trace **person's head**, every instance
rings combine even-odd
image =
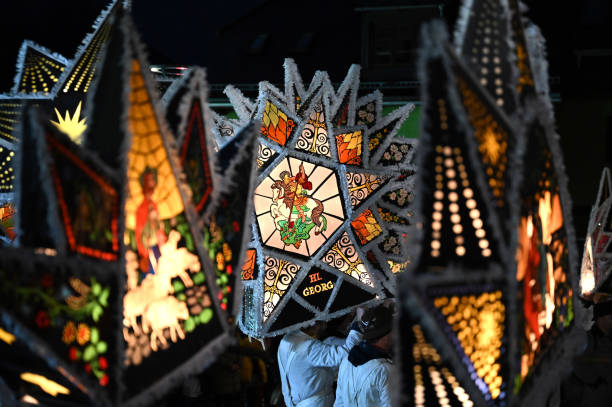
[[[374,308],[366,310],[361,319],[361,324],[363,332],[363,337],[365,341],[382,349],[388,352],[392,347],[392,337],[393,313],[394,309],[393,304],[386,306],[382,304]]]
[[[315,324],[308,327],[302,328],[302,331],[307,334],[315,338],[320,338],[323,334],[325,331],[327,327],[327,325],[325,321],[316,321]]]
[[[157,182],[157,174],[156,170],[149,167],[146,167],[144,171],[140,177],[140,182],[142,190],[144,195],[151,195],[155,189]]]

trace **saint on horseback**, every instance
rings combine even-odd
[[[308,191],[312,190],[312,184],[308,179],[302,163],[300,164],[298,173],[292,177],[289,171],[281,172],[279,180],[275,180],[271,187],[273,191],[273,201],[270,207],[270,211],[275,223],[276,229],[280,232],[281,238],[285,245],[291,245],[299,249],[302,241],[310,239],[310,233],[313,228],[316,236],[327,229],[327,219],[322,215],[324,207],[322,202],[309,196]]]

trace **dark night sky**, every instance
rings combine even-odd
[[[207,50],[214,39],[216,30],[224,24],[245,13],[251,8],[257,6],[263,0],[239,1],[208,1],[186,0],[172,1],[150,0],[134,0],[133,5],[133,17],[148,48],[151,62],[156,63],[196,64],[205,65],[214,59]],[[74,56],[76,49],[86,34],[91,31],[91,26],[98,14],[109,4],[109,0],[28,0],[11,2],[10,12],[3,10],[4,17],[0,29],[0,35],[3,40],[0,56],[0,93],[8,91],[12,87],[18,50],[24,38],[31,40],[70,59]]]
[[[198,64],[208,66],[221,63],[215,59],[214,49],[216,30],[244,14],[266,0],[236,1],[207,1],[185,0],[172,1],[150,0],[133,0],[133,17],[149,49],[151,63]],[[6,12],[0,30],[3,40],[0,64],[0,92],[5,92],[12,86],[18,49],[24,39],[30,39],[70,59],[86,33],[90,31],[95,18],[109,1],[103,0],[32,0],[11,2],[10,18]],[[558,70],[561,61],[560,54],[568,54],[572,38],[564,23],[566,13],[557,2],[540,0],[530,2],[532,9],[530,15],[542,28],[549,41],[552,70]],[[609,14],[601,10],[609,10],[608,0],[590,0],[574,10],[588,25],[608,21]],[[283,8],[275,18],[291,18],[290,10]],[[447,0],[450,11],[458,5],[458,0]],[[549,7],[556,4],[553,18]]]

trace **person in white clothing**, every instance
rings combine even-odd
[[[287,407],[299,407],[318,406],[329,407],[333,406],[334,400],[333,386],[340,363],[347,357],[349,350],[361,341],[360,323],[357,321],[352,324],[346,339],[341,343],[329,341],[321,341],[317,338],[325,329],[325,322],[317,322],[314,326],[286,334],[281,341],[277,353],[284,400]],[[364,310],[358,310],[358,320]]]
[[[333,407],[340,407],[391,406],[390,378],[392,363],[390,352],[392,348],[392,322],[393,308],[381,305],[365,312],[361,321],[364,340],[350,350],[348,357],[342,361],[339,369],[335,403]]]

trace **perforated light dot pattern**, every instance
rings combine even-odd
[[[0,147],[0,193],[5,193],[13,191],[13,185],[15,177],[14,175],[13,166],[15,156],[15,152],[5,147]]]
[[[497,399],[501,393],[501,386],[503,381],[500,362],[505,323],[505,306],[502,301],[502,291],[486,292],[479,295],[443,297],[434,298],[434,305],[443,315],[457,336],[463,351],[469,359],[478,377],[484,381],[492,398]]]
[[[15,142],[18,140],[12,134],[14,129],[18,122],[19,118],[21,114],[21,110],[23,103],[14,100],[6,101],[0,101],[0,137],[8,141]]]
[[[419,325],[413,325],[412,329],[415,340],[412,350],[414,364],[413,368],[414,382],[414,403],[415,407],[422,407],[436,405],[445,407],[453,405],[457,405],[457,400],[462,407],[472,407],[473,403],[470,399],[468,394],[458,382],[449,369],[442,365],[440,356],[434,347],[426,341],[422,329]],[[437,403],[433,403],[426,399],[426,386],[429,384],[434,389]]]
[[[67,81],[62,86],[62,93],[75,92],[87,93],[95,73],[97,62],[100,56],[100,51],[102,47],[110,39],[111,24],[107,21],[102,25],[94,35],[91,41],[77,62],[74,64]]]
[[[467,173],[463,153],[460,148],[446,145],[436,145],[435,150],[435,189],[432,210],[431,234],[432,238],[430,243],[431,257],[436,258],[441,257],[442,241],[442,233],[453,233],[453,251],[456,256],[462,257],[467,254],[465,238],[465,233],[473,233],[478,245],[481,256],[486,258],[492,255],[481,214]],[[450,219],[451,231],[443,231],[443,220],[446,215]],[[462,216],[460,212],[467,213],[468,217]]]
[[[43,54],[29,47],[26,51],[21,78],[19,82],[19,92],[28,93],[41,93],[48,94],[65,68],[64,64],[49,58]]]
[[[467,84],[464,80],[459,79],[459,89],[462,95],[463,101],[468,113],[470,122],[474,130],[474,135],[478,144],[478,149],[483,162],[490,187],[498,207],[504,207],[507,168],[508,164],[508,149],[509,135],[488,111],[480,98]]]

